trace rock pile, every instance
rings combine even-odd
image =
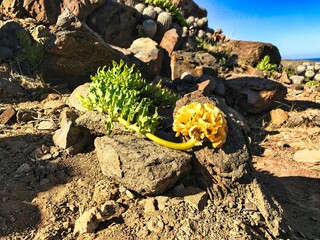
[[[320,83],[320,62],[304,62],[296,67],[295,71],[295,75],[292,75],[290,78],[293,84],[301,84],[306,83],[312,80]]]

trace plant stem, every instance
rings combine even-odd
[[[161,145],[172,149],[179,150],[187,150],[195,146],[195,141],[194,139],[190,139],[189,141],[182,143],[177,143],[169,141],[163,139],[158,137],[151,133],[146,133],[145,136],[151,140]]]
[[[190,139],[189,141],[182,143],[177,143],[169,141],[163,139],[158,137],[151,133],[143,133],[146,137],[155,142],[161,145],[172,149],[179,150],[187,150],[195,146],[195,141],[194,139]],[[117,119],[119,123],[126,127],[137,132],[139,132],[138,126],[130,124],[129,122],[120,117],[117,118]]]

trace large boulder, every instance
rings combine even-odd
[[[192,155],[187,153],[170,149],[157,144],[138,135],[126,134],[123,133],[114,135],[111,138],[107,136],[96,138],[95,143],[96,151],[102,172],[105,175],[112,178],[126,187],[143,195],[156,195],[162,193],[171,187],[191,170],[191,163]]]
[[[233,65],[247,65],[256,66],[267,54],[270,58],[270,63],[275,63],[273,64],[279,65],[281,61],[281,56],[279,51],[277,47],[270,43],[247,41],[235,40],[231,40],[225,43],[227,55],[231,58]]]
[[[98,67],[112,65],[112,60],[118,61],[123,58],[126,62],[130,61],[120,52],[114,49],[101,38],[98,34],[91,30],[88,26],[73,15],[69,10],[65,10],[59,17],[55,28],[51,31],[52,36],[49,42],[47,43],[41,66],[41,71],[45,80],[51,83],[68,83],[70,87],[74,88],[82,83],[89,81],[90,75],[94,75]]]
[[[248,219],[259,217],[257,224],[246,223],[247,226],[251,225],[249,230],[253,239],[290,239],[290,231],[283,214],[283,210],[258,181],[256,174],[252,165],[252,158],[248,146],[248,138],[245,134],[245,130],[242,126],[242,121],[238,117],[239,114],[225,104],[223,100],[217,96],[205,97],[201,91],[196,91],[186,95],[177,102],[174,113],[181,107],[192,102],[209,103],[213,104],[220,108],[226,116],[228,127],[227,139],[222,148],[217,149],[213,148],[211,143],[207,142],[201,146],[194,148],[194,153],[196,157],[193,166],[199,186],[207,190],[212,201],[218,206],[225,206],[224,204],[232,199],[233,203],[238,206],[249,205],[253,211],[247,211],[245,207],[238,207],[240,215],[246,215]],[[228,207],[223,209],[227,211]]]
[[[242,112],[250,113],[254,114],[259,113],[270,110],[274,108],[279,105],[279,103],[283,102],[285,97],[287,93],[287,88],[283,84],[269,79],[257,77],[253,77],[244,75],[240,76],[242,75],[229,78],[225,82],[226,90],[225,97],[227,102],[229,106],[232,106],[236,109]]]
[[[131,44],[138,36],[138,31],[136,27],[139,20],[141,16],[134,8],[127,6],[123,4],[120,4],[115,1],[107,1],[106,3],[94,11],[87,19],[87,24],[95,31],[100,34],[107,43],[114,45],[119,47],[128,48]]]

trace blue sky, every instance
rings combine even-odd
[[[281,55],[283,59],[309,58],[316,57],[320,57],[320,0],[290,0],[292,1],[283,0],[256,1],[250,0],[228,0],[224,1],[214,0],[193,0],[200,6],[206,9],[208,13],[209,26],[214,29],[221,28],[226,35],[231,39],[242,40],[257,41],[271,43],[278,47]]]

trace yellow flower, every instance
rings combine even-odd
[[[177,138],[179,135],[185,136],[189,136],[190,138],[195,140],[195,145],[202,145],[202,141],[205,139],[209,139],[212,143],[213,148],[217,148],[222,147],[226,140],[227,134],[227,122],[222,111],[215,106],[209,103],[202,104],[197,102],[193,102],[180,108],[174,118],[173,129],[176,133]]]

